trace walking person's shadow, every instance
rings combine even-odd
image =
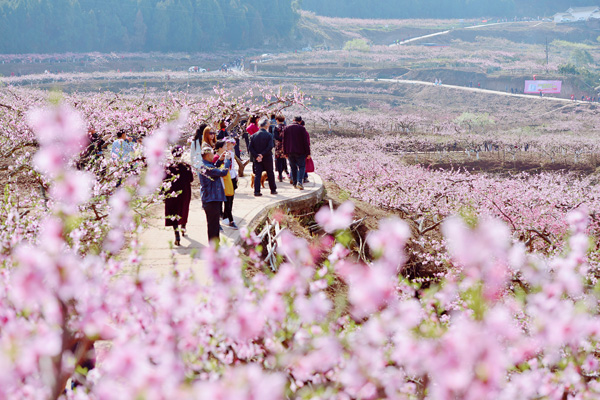
[[[181,246],[174,246],[173,248],[177,254],[182,255],[190,255],[195,250],[200,252],[207,246],[192,238],[188,235],[181,237]],[[195,257],[199,257],[199,254],[195,256]]]

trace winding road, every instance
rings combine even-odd
[[[253,78],[268,80],[278,80],[292,82],[306,81],[327,82],[384,82],[407,85],[434,86],[434,83],[426,81],[397,79],[373,78],[368,79],[362,78],[338,78],[316,77],[302,77],[276,76],[264,76],[252,75]],[[564,103],[579,103],[588,104],[590,102],[549,96],[541,97],[538,95],[518,94],[486,89],[468,87],[464,86],[443,84],[436,87],[443,88],[449,88],[469,92],[503,96],[524,98],[536,100],[553,101]]]
[[[390,45],[390,47],[397,46],[418,41],[425,39],[443,35],[445,35],[451,32],[456,31],[455,29],[451,29],[442,31],[405,40],[398,43]],[[538,25],[544,21],[518,21],[516,22],[510,21],[506,22],[502,22],[486,24],[475,25],[462,28],[458,29],[476,29],[484,27],[488,27],[493,26],[509,24],[526,23],[533,23],[537,22]]]

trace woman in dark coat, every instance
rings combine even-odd
[[[285,118],[283,115],[279,115],[276,117],[277,125],[273,129],[274,142],[275,146],[275,165],[278,176],[279,182],[283,182],[283,171],[289,176],[287,165],[287,160],[284,153],[283,148],[283,136],[286,125],[285,124]]]
[[[194,178],[191,166],[181,160],[183,150],[180,146],[176,146],[172,151],[174,159],[166,168],[166,174],[165,181],[171,181],[171,187],[166,191],[167,197],[165,200],[165,226],[172,226],[175,234],[175,245],[180,246],[180,231],[185,236],[191,198],[191,184]]]

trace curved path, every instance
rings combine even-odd
[[[141,274],[159,277],[169,273],[174,259],[180,267],[193,269],[197,277],[203,281],[208,281],[202,258],[202,250],[208,246],[206,219],[200,199],[197,175],[192,187],[193,197],[190,206],[190,213],[187,226],[187,236],[181,238],[181,246],[173,247],[174,235],[172,227],[164,227],[164,208],[163,204],[158,204],[151,209],[151,216],[148,221],[149,227],[143,231],[140,237],[143,250],[142,255],[143,260]],[[263,196],[254,198],[253,189],[250,185],[250,174],[240,178],[234,199],[233,212],[236,224],[241,228],[245,227],[250,230],[254,230],[263,222],[269,211],[276,207],[291,209],[315,204],[323,198],[324,188],[321,178],[312,172],[309,176],[310,183],[304,184],[305,190],[297,190],[288,182],[277,182],[278,195],[271,195],[267,183],[265,182],[266,189],[262,189]],[[225,226],[220,239],[231,245],[241,244],[240,231]]]
[[[409,39],[402,41],[398,43],[391,44],[390,47],[406,44],[418,41],[425,39],[448,34],[448,33],[462,29],[475,29],[493,26],[510,24],[525,23],[533,23],[538,22],[538,25],[545,21],[506,21],[508,22],[486,23],[477,25],[469,26],[462,28],[451,29],[438,32]]]
[[[255,78],[261,78],[265,80],[275,80],[295,82],[304,81],[331,82],[379,82],[392,83],[404,85],[423,86],[435,86],[433,82],[414,80],[399,79],[377,78],[356,78],[300,77],[278,76],[254,75]],[[469,92],[511,97],[524,98],[536,100],[546,100],[567,103],[594,104],[587,101],[573,100],[567,98],[555,97],[548,95],[542,97],[532,94],[510,93],[502,91],[455,85],[442,84],[436,87],[454,89]]]
[[[588,102],[583,102],[564,98],[547,96],[541,98],[539,95],[515,93],[510,93],[501,91],[477,88],[455,85],[442,84],[437,87],[449,88],[469,92],[481,93],[501,96],[518,97],[532,99],[556,101],[565,103],[590,103]],[[436,86],[431,82],[413,80],[391,79],[377,79],[377,81],[409,85],[413,85]],[[374,82],[376,79],[367,79],[366,82]]]

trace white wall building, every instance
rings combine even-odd
[[[553,16],[554,20],[554,22],[559,23],[574,22],[575,20],[573,16],[569,13],[558,13]]]
[[[562,23],[584,21],[588,21],[591,19],[600,19],[600,7],[596,6],[591,6],[589,7],[570,7],[567,11],[562,13],[558,13],[553,16],[554,22],[558,23]]]

